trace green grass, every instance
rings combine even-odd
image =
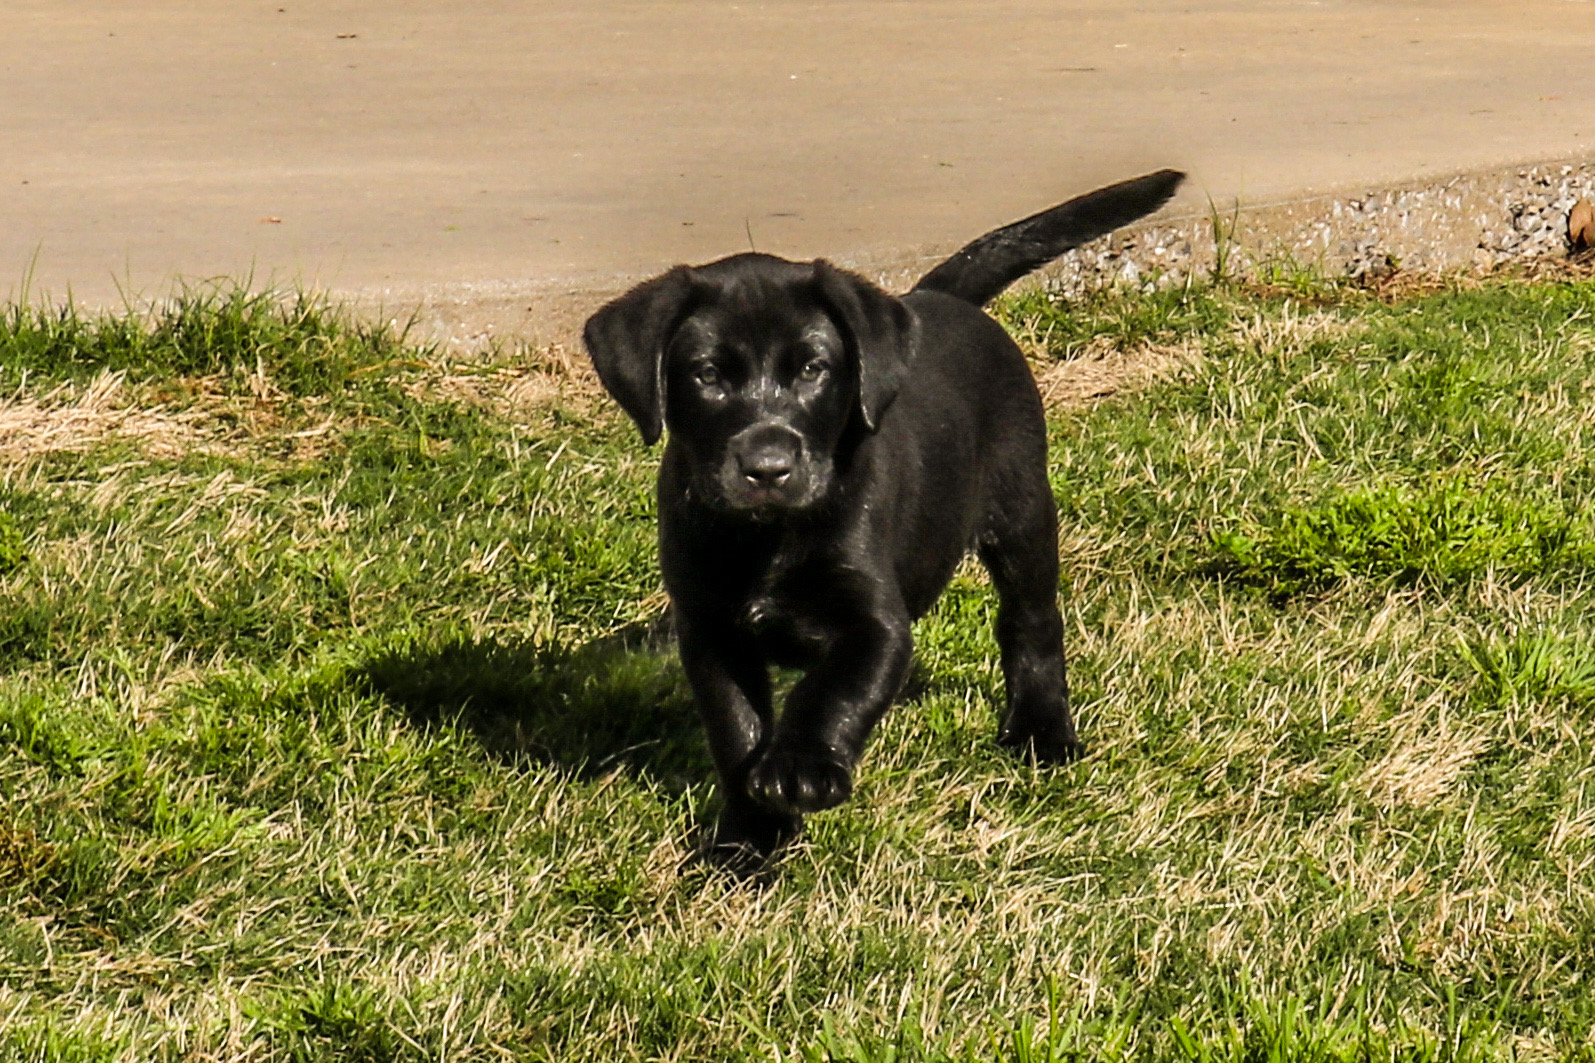
[[[173,297],[141,313],[87,315],[70,302],[50,307],[14,303],[0,310],[0,364],[11,374],[80,379],[105,371],[123,372],[146,378],[165,379],[216,375],[237,380],[257,373],[294,396],[321,395],[346,387],[351,375],[406,356],[403,331],[365,323],[319,297],[302,293],[286,296],[222,283],[185,288]]]
[[[0,715],[0,1060],[435,1060],[1270,1061],[1595,1059],[1595,611],[1592,593],[1595,344],[1590,283],[1452,284],[1396,301],[1296,276],[1289,285],[1098,295],[1068,307],[1038,293],[1006,299],[997,311],[1041,361],[1179,351],[1181,371],[1103,402],[1053,411],[1051,466],[1063,529],[1068,647],[1086,758],[1055,771],[1016,763],[991,742],[1000,695],[990,587],[971,565],[917,630],[918,680],[867,753],[852,803],[812,819],[809,836],[765,881],[740,882],[690,861],[696,830],[717,802],[681,673],[660,635],[650,455],[621,417],[537,352],[503,349],[461,363],[309,298],[208,289],[151,312],[107,317],[13,306],[0,316]],[[81,411],[101,419],[49,445],[5,430],[17,410]],[[504,397],[529,378],[566,384],[564,396],[523,404]]]
[[[8,574],[21,566],[26,559],[21,532],[9,512],[0,511],[0,575]]]
[[[1585,525],[1577,513],[1529,498],[1503,477],[1474,482],[1455,475],[1411,488],[1396,484],[1349,491],[1309,509],[1288,507],[1268,523],[1214,533],[1214,572],[1265,588],[1281,598],[1310,591],[1324,591],[1346,582],[1384,580],[1395,587],[1425,582],[1442,587],[1491,576],[1517,581],[1562,572],[1583,574],[1595,558]]]

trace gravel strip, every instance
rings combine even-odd
[[[1210,214],[1126,229],[1063,256],[1043,273],[1043,283],[1068,295],[1117,283],[1150,287],[1182,284],[1190,274],[1244,276],[1303,270],[1377,280],[1399,270],[1410,273],[1492,269],[1510,261],[1568,253],[1568,214],[1578,199],[1595,199],[1595,161],[1534,166],[1513,171],[1463,175],[1427,186],[1379,189],[1254,207],[1242,203],[1214,204]]]

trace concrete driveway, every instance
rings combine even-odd
[[[29,269],[34,295],[72,292],[91,302],[160,294],[175,277],[233,276],[310,283],[399,303],[428,296],[523,299],[528,293],[610,289],[679,260],[702,260],[749,247],[879,266],[950,248],[985,229],[1109,180],[1170,164],[1193,172],[1188,210],[1237,195],[1245,203],[1586,153],[1595,133],[1595,4],[1573,0],[836,0],[389,0],[379,3],[344,0],[6,0],[0,13],[0,291],[16,295]]]

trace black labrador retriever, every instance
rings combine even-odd
[[[585,325],[585,342],[602,382],[651,444],[671,430],[658,478],[661,568],[673,605],[682,663],[701,712],[725,801],[709,852],[726,863],[755,864],[798,835],[803,817],[845,801],[866,739],[901,688],[911,663],[911,623],[930,608],[971,546],[986,566],[999,595],[997,634],[1008,699],[997,741],[1043,762],[1067,761],[1079,748],[1068,702],[1058,591],[1057,517],[1046,471],[1046,436],[1041,399],[1021,351],[980,307],[1017,279],[1062,253],[1161,207],[1184,175],[1166,170],[1107,187],[983,236],[929,272],[901,298],[824,261],[795,262],[752,252],[697,267],[679,266],[603,306]],[[804,670],[776,719],[769,671],[772,664]]]

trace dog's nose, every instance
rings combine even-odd
[[[726,484],[731,491],[748,490],[761,493],[792,489],[802,477],[803,439],[795,430],[783,424],[762,423],[751,426],[731,438],[728,448],[730,457],[726,470],[735,480],[735,485]]]
[[[794,456],[783,447],[766,446],[739,457],[739,471],[753,485],[759,487],[773,487],[782,485],[790,476],[794,467]]]

